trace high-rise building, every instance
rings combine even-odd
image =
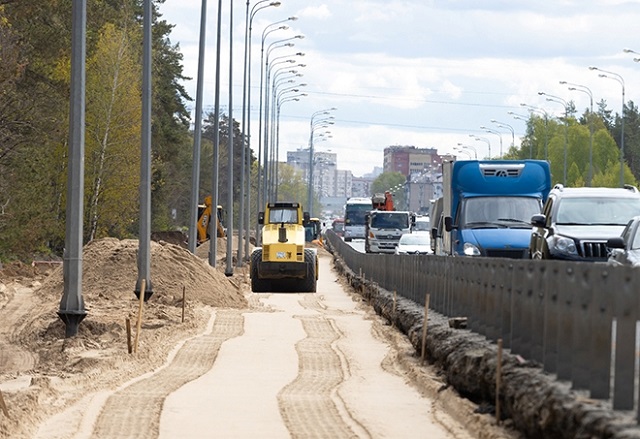
[[[409,178],[412,173],[428,171],[433,166],[441,163],[441,159],[435,148],[417,148],[414,146],[391,146],[384,149],[384,172],[399,172]]]

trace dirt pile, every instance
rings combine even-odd
[[[107,238],[91,242],[83,250],[83,281],[82,294],[87,315],[80,324],[78,335],[65,339],[65,326],[57,314],[64,290],[63,267],[60,263],[43,267],[20,264],[5,264],[0,271],[0,387],[10,412],[10,419],[0,414],[0,438],[29,438],[42,420],[66,407],[91,392],[116,388],[127,380],[159,367],[175,344],[202,331],[210,319],[213,308],[247,308],[247,286],[241,275],[229,279],[224,275],[223,266],[214,269],[203,259],[178,246],[164,242],[151,242],[151,275],[154,294],[144,305],[138,353],[128,354],[126,322],[129,318],[135,336],[139,302],[133,291],[136,286],[138,241]],[[183,322],[183,290],[186,297]]]
[[[208,265],[206,261],[196,256],[179,246],[160,241],[151,241],[151,268],[150,272],[153,292],[152,301],[156,300],[162,303],[173,304],[182,298],[182,292],[184,287],[187,300],[196,300],[206,305],[221,307],[242,308],[246,306],[246,301],[242,292],[220,271]],[[92,300],[104,298],[115,299],[128,299],[135,298],[133,293],[138,275],[137,264],[138,240],[120,240],[112,238],[106,238],[89,243],[83,250],[83,297],[87,306],[91,306]],[[64,287],[61,266],[44,281],[39,291],[39,295],[61,297]]]

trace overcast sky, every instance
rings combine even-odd
[[[334,107],[335,124],[330,128],[332,139],[313,142],[316,150],[336,152],[340,169],[350,169],[357,177],[369,172],[376,166],[383,166],[383,148],[393,145],[411,145],[421,148],[436,148],[440,154],[451,153],[459,143],[476,148],[479,158],[488,156],[489,141],[493,158],[500,155],[500,138],[505,153],[512,141],[511,126],[515,132],[516,146],[525,129],[524,121],[514,118],[508,111],[527,117],[527,110],[521,103],[536,106],[556,116],[564,111],[562,104],[545,100],[539,91],[574,102],[580,114],[589,106],[589,94],[570,90],[560,80],[585,86],[593,93],[594,105],[603,98],[614,113],[622,112],[622,85],[617,79],[598,77],[599,72],[587,69],[590,65],[620,75],[625,85],[625,100],[640,101],[640,63],[634,61],[640,54],[622,52],[627,48],[640,52],[640,1],[606,0],[401,0],[282,0],[281,6],[257,10],[252,23],[251,144],[257,154],[261,45],[264,28],[292,16],[299,19],[285,23],[289,28],[268,33],[264,46],[298,35],[305,35],[290,48],[274,46],[269,59],[283,61],[290,55],[303,51],[304,57],[293,57],[304,75],[296,80],[307,84],[299,101],[282,102],[280,120],[280,158],[285,161],[286,151],[308,147],[311,116],[315,112]],[[159,8],[165,20],[175,25],[170,37],[184,55],[184,74],[194,79],[184,84],[195,103],[201,0],[168,0]],[[241,120],[246,1],[235,1],[233,15],[233,118]],[[205,111],[212,110],[214,98],[217,1],[208,0],[204,90]],[[220,102],[227,113],[229,81],[229,0],[223,3],[221,82]],[[479,127],[484,126],[501,134],[486,132]],[[273,66],[274,72],[288,64]],[[487,139],[477,141],[470,134]]]

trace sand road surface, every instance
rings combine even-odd
[[[54,342],[76,366],[71,370],[55,361],[47,374],[42,352],[29,354],[27,347],[2,350],[19,357],[20,367],[13,366],[12,374],[0,374],[0,387],[10,408],[11,421],[0,416],[0,437],[50,439],[75,438],[409,438],[514,438],[513,434],[495,425],[490,415],[474,414],[476,406],[446,388],[433,367],[420,365],[409,342],[336,278],[330,254],[321,249],[318,293],[250,293],[246,276],[238,272],[229,286],[221,276],[219,288],[238,287],[246,302],[221,305],[198,303],[188,310],[192,325],[174,323],[176,312],[168,306],[156,308],[149,302],[150,321],[140,334],[145,352],[132,361],[126,352],[111,352],[120,329],[112,330],[104,343]],[[18,307],[16,289],[0,312]],[[0,334],[22,339],[4,329],[0,326]],[[16,421],[22,415],[26,426],[18,427]],[[0,367],[10,362],[0,354]],[[36,301],[33,295],[22,302]],[[18,294],[29,294],[28,288]]]

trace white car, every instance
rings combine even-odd
[[[402,235],[395,250],[395,254],[399,255],[414,254],[431,254],[432,250],[430,244],[430,238],[429,234],[423,233],[408,233]]]

